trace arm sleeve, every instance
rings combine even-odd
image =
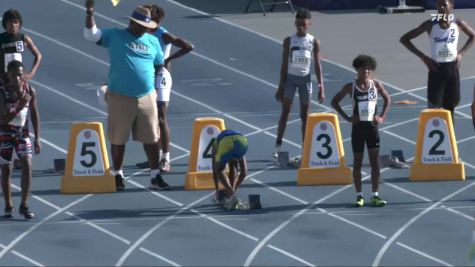
[[[102,31],[94,25],[92,28],[84,28],[84,35],[85,39],[90,41],[97,42],[102,39]]]

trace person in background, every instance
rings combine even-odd
[[[283,44],[282,60],[279,85],[275,95],[276,100],[282,104],[282,109],[278,125],[276,142],[274,150],[272,154],[274,158],[277,158],[282,146],[282,141],[291,109],[294,96],[297,89],[300,97],[300,116],[302,123],[301,130],[303,143],[307,116],[309,112],[310,101],[312,92],[312,85],[310,72],[312,59],[314,63],[315,72],[318,82],[318,102],[322,104],[325,98],[321,64],[320,63],[320,43],[315,37],[307,32],[311,24],[311,14],[309,10],[304,8],[297,12],[295,21],[296,33],[284,39]]]
[[[157,99],[158,115],[160,131],[160,153],[161,157],[160,164],[160,170],[164,172],[168,172],[171,170],[170,157],[170,132],[168,124],[167,114],[172,86],[171,65],[172,60],[174,60],[192,51],[194,47],[190,42],[182,38],[176,36],[167,31],[161,24],[162,20],[164,19],[165,13],[163,9],[155,4],[145,6],[151,10],[151,18],[157,23],[158,27],[150,31],[150,33],[157,37],[163,50],[165,60],[165,64],[156,77],[155,87],[157,91]],[[147,168],[149,163],[145,162],[135,164],[140,168]],[[180,49],[170,55],[171,47],[172,45]]]

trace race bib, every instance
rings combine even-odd
[[[29,108],[25,107],[8,123],[10,125],[17,126],[21,127],[25,125],[28,113],[28,109]],[[13,110],[16,108],[12,108]]]
[[[11,61],[16,60],[22,62],[22,54],[20,53],[7,53],[4,55],[4,59],[5,73],[9,70],[7,70],[8,65]]]
[[[436,61],[439,62],[450,62],[454,60],[455,60],[456,56],[449,48],[447,44],[448,43],[437,43],[436,46],[436,57],[437,55]]]
[[[358,106],[359,112],[359,117],[360,121],[373,121],[375,110],[376,105],[376,101],[361,101],[363,102],[359,102]]]
[[[291,60],[293,66],[298,68],[305,69],[309,66],[311,58],[311,54],[310,51],[304,50],[294,50],[296,51],[292,51],[292,55]]]

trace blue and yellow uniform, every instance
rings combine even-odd
[[[223,130],[217,137],[215,143],[215,158],[214,156],[215,163],[219,163],[223,167],[229,160],[234,159],[238,160],[242,158],[246,153],[248,149],[248,143],[246,138],[242,134],[232,130]]]

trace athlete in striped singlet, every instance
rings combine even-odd
[[[20,160],[21,172],[21,201],[19,212],[27,219],[32,219],[35,215],[29,210],[28,203],[28,195],[30,191],[32,175],[31,169],[33,148],[34,148],[35,155],[40,153],[39,124],[39,114],[36,102],[36,91],[23,80],[23,65],[20,61],[14,60],[7,65],[7,83],[0,87],[0,153],[1,185],[5,201],[5,212],[4,217],[9,218],[13,217],[13,209],[11,195],[10,181],[12,169],[12,159],[14,151]],[[33,147],[30,140],[28,125],[28,115],[30,115],[35,136]]]

